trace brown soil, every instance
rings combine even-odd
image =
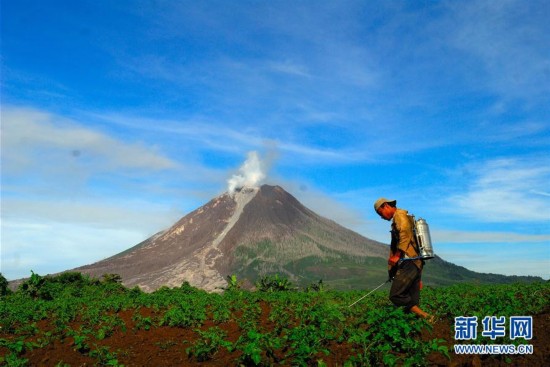
[[[118,363],[128,366],[236,366],[241,352],[230,352],[221,347],[211,360],[200,362],[187,356],[186,350],[199,338],[196,329],[162,326],[151,326],[150,330],[138,329],[136,323],[132,318],[137,311],[144,317],[154,318],[158,316],[153,309],[142,308],[138,311],[134,310],[121,311],[117,314],[124,322],[126,326],[125,332],[121,327],[117,327],[113,334],[102,340],[94,340],[89,342],[91,349],[99,349],[104,346],[116,354]],[[526,342],[534,346],[534,355],[493,356],[457,355],[452,350],[455,341],[453,337],[453,324],[448,320],[440,320],[435,323],[432,330],[426,330],[422,335],[423,341],[438,338],[446,340],[451,360],[438,353],[431,354],[426,362],[428,366],[550,366],[550,309],[533,317],[533,340]],[[98,360],[74,349],[72,336],[62,340],[57,336],[44,347],[25,352],[22,357],[28,359],[28,366],[57,366],[60,361],[71,366],[97,366]],[[345,343],[331,342],[328,347],[330,355],[318,354],[328,366],[342,366],[352,353],[350,346]],[[235,321],[231,321],[215,324],[209,320],[199,329],[206,330],[215,325],[227,333],[227,340],[234,343],[240,338],[241,330]],[[275,324],[268,319],[270,312],[268,304],[261,303],[262,312],[260,319],[261,327],[266,331]],[[36,324],[40,330],[55,333],[55,326],[48,320],[43,320]],[[74,330],[78,330],[81,323],[77,320],[69,326]],[[273,365],[282,365],[278,361],[282,359],[282,355],[272,358]],[[8,352],[6,348],[0,346],[0,356]],[[0,333],[0,338],[10,338],[7,334]],[[38,341],[36,336],[30,341]],[[315,357],[312,365],[317,365]]]

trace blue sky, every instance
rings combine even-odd
[[[550,4],[545,1],[235,1],[2,1],[1,16],[1,155],[1,272],[9,279],[61,271],[99,260],[135,245],[227,189],[229,180],[250,155],[257,151],[266,178],[261,182],[281,185],[310,208],[370,238],[388,243],[388,223],[376,217],[371,205],[380,196],[398,199],[398,205],[429,221],[436,253],[448,261],[482,272],[550,277],[550,22]]]

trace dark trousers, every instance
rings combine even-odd
[[[412,307],[419,304],[420,296],[420,290],[421,270],[411,261],[404,261],[400,266],[393,280],[390,292],[390,300],[397,306],[404,306],[407,311]]]

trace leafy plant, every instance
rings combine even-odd
[[[310,284],[310,285],[305,288],[305,291],[308,292],[322,292],[326,289],[321,278],[318,282]]]
[[[88,335],[92,333],[92,331],[87,329],[82,329],[81,327],[80,332],[73,330],[67,331],[66,335],[73,338],[72,346],[75,347],[72,349],[81,353],[86,353],[90,351],[90,347],[88,343]]]
[[[22,337],[15,340],[8,340],[0,338],[0,347],[5,347],[11,352],[4,356],[0,356],[0,362],[4,362],[6,366],[12,367],[26,366],[28,361],[26,358],[22,358],[21,355],[27,351],[31,351],[35,347],[39,346],[37,343],[25,341]]]
[[[149,331],[153,325],[153,321],[152,321],[151,317],[145,317],[137,313],[133,315],[132,319],[134,322],[135,327],[134,325],[135,330],[139,330],[141,329]]]
[[[4,356],[0,356],[0,362],[3,365],[10,367],[20,367],[27,366],[28,360],[28,359],[20,357],[16,354],[15,353],[11,353]]]
[[[313,325],[303,325],[290,329],[285,337],[285,341],[289,344],[290,350],[287,354],[286,357],[291,359],[295,365],[306,366],[312,361],[312,358],[320,352],[321,352],[328,356],[329,351],[326,347],[326,334],[320,333],[318,329]]]
[[[282,347],[282,342],[280,338],[275,335],[268,333],[264,334],[256,330],[249,330],[248,332],[240,336],[235,344],[234,348],[242,353],[238,361],[242,364],[249,366],[257,366],[262,364],[269,365],[277,364],[280,360],[275,353],[276,350]]]
[[[51,300],[52,296],[48,290],[43,288],[46,282],[46,279],[35,273],[31,269],[31,277],[20,285],[19,288],[22,293],[25,294],[34,299],[38,299]]]
[[[231,311],[227,306],[227,304],[223,303],[219,304],[212,305],[211,311],[212,313],[212,320],[217,324],[225,322],[231,320],[232,315]]]
[[[117,327],[121,329],[124,332],[126,329],[126,325],[120,317],[116,315],[105,315],[101,317],[98,329],[95,335],[96,339],[101,340],[112,335]]]
[[[82,285],[86,284],[89,280],[82,275],[81,273],[77,272],[65,272],[51,278],[51,281],[54,282],[60,283],[65,285],[72,284],[78,285]]]
[[[96,348],[90,351],[89,356],[98,360],[96,366],[105,366],[120,367],[124,367],[124,365],[119,363],[117,357],[117,353],[111,352],[109,348],[105,346],[96,346]]]
[[[241,289],[242,285],[242,282],[238,281],[237,277],[234,273],[233,275],[228,275],[226,278],[227,283],[227,287],[224,289],[227,291],[235,291]]]
[[[181,303],[181,304],[170,309],[165,313],[161,321],[161,325],[175,326],[182,327],[194,327],[202,325],[202,324],[206,318],[205,309],[198,309],[187,303]]]
[[[6,278],[0,272],[0,297],[3,296],[7,296],[5,295],[11,294],[11,290],[8,287],[8,282]]]
[[[293,285],[288,279],[279,277],[278,273],[274,275],[267,275],[261,278],[255,284],[259,292],[269,292],[288,291],[293,290]]]
[[[4,339],[0,339],[0,347],[5,347],[12,352],[17,354],[21,354],[25,351],[25,347],[26,345],[23,339],[19,339],[14,341]]]
[[[199,362],[203,362],[209,360],[211,360],[221,347],[229,349],[233,346],[231,342],[225,340],[227,333],[217,327],[212,327],[205,331],[197,330],[199,337],[195,343],[190,347],[186,349],[186,353],[190,358],[194,358]]]

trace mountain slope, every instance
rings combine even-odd
[[[356,233],[314,213],[299,202],[291,195],[278,186],[273,187],[264,185],[257,196],[246,206],[239,220],[221,243],[222,250],[228,254],[220,264],[223,270],[229,271],[247,268],[254,263],[263,263],[262,267],[257,269],[260,273],[280,271],[284,271],[282,265],[310,257],[322,259],[330,258],[335,259],[343,256],[360,257],[371,256],[385,258],[387,254],[386,248],[381,244],[361,236]]]

